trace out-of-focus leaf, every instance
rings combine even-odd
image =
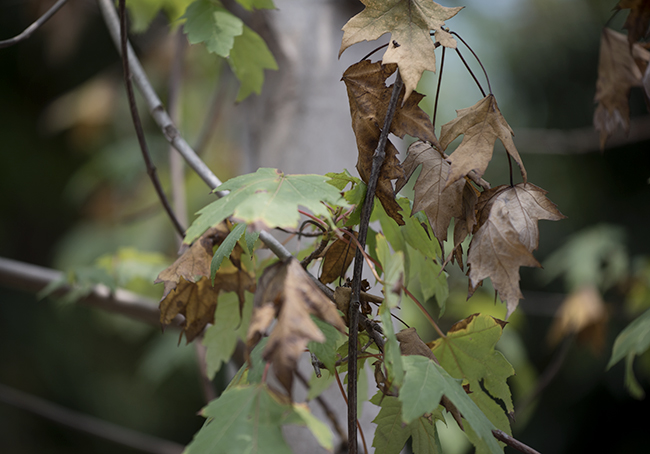
[[[196,0],[188,7],[184,17],[187,19],[184,26],[184,30],[191,44],[195,44],[200,42],[204,42],[209,52],[215,53],[220,56],[225,57],[229,56],[235,41],[235,37],[242,35],[244,26],[243,21],[225,9],[220,3],[209,0]]]
[[[194,0],[129,0],[126,5],[130,12],[131,24],[133,31],[137,33],[144,32],[148,27],[151,22],[161,10],[165,12],[170,22],[178,20],[186,9]]]
[[[274,9],[276,8],[272,0],[237,0],[238,3],[243,6],[246,10],[251,11],[255,9]]]
[[[264,69],[278,70],[275,59],[269,50],[265,42],[258,34],[248,27],[244,25],[242,34],[236,37],[228,61],[231,68],[240,82],[240,88],[237,95],[236,101],[239,102],[245,99],[252,93],[260,94],[264,80]]]
[[[337,359],[337,350],[343,340],[343,335],[335,328],[331,325],[322,321],[314,316],[310,316],[312,320],[325,337],[325,341],[321,343],[322,342],[311,341],[307,344],[307,348],[325,365],[330,372],[335,373],[335,363]]]

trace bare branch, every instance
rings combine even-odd
[[[492,432],[495,438],[500,441],[517,450],[525,454],[540,454],[539,452],[532,448],[519,441],[507,434],[500,430],[493,430]]]
[[[25,410],[54,422],[113,442],[133,449],[152,454],[180,454],[185,449],[182,445],[145,434],[84,414],[66,408],[4,385],[0,384],[0,401],[12,406]]]
[[[0,41],[0,49],[3,48],[9,47],[18,43],[26,40],[31,37],[32,34],[52,17],[68,0],[58,0],[49,10],[33,23],[22,32],[14,37],[6,40]]]
[[[156,168],[151,159],[148,147],[145,138],[143,129],[137,108],[131,77],[129,61],[124,54],[128,54],[127,49],[126,14],[125,4],[125,0],[120,0],[119,4],[121,20],[120,25],[123,71],[128,100],[134,126],[147,171],[160,201],[172,223],[182,239],[184,236],[185,229],[179,222],[165,194],[157,174]]]

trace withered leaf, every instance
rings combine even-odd
[[[321,273],[319,280],[326,284],[330,283],[339,278],[344,278],[346,272],[353,260],[356,252],[356,245],[346,237],[345,239],[338,239],[325,251]],[[358,232],[353,232],[354,236],[358,236]]]
[[[359,154],[357,164],[357,168],[363,181],[368,183],[372,167],[372,157],[377,146],[390,100],[392,88],[386,86],[385,81],[397,68],[396,64],[383,65],[379,62],[371,63],[368,59],[347,68],[342,79],[346,85],[349,99],[353,130],[355,134]],[[402,139],[407,134],[433,143],[437,143],[431,122],[427,114],[417,106],[424,96],[415,92],[396,112],[390,127],[391,132]],[[395,193],[391,181],[403,176],[403,170],[397,156],[399,152],[389,140],[386,146],[386,156],[381,168],[376,193],[387,213],[401,225],[405,224],[399,212],[401,208],[395,199]]]
[[[650,22],[650,3],[646,0],[620,0],[616,8],[619,9],[631,9],[623,27],[628,30],[628,37],[629,45],[631,46],[641,39],[648,36],[648,29]]]
[[[483,175],[492,156],[496,139],[502,142],[507,152],[517,163],[521,171],[523,182],[527,182],[527,173],[512,139],[514,133],[500,112],[495,97],[490,94],[471,107],[457,110],[457,118],[442,126],[440,141],[443,151],[455,139],[460,135],[464,135],[462,142],[450,156],[451,168],[446,184],[448,186],[467,175],[473,169],[479,177]]]
[[[249,354],[276,317],[278,322],[273,329],[263,353],[263,358],[273,365],[276,377],[290,394],[293,375],[299,357],[304,351],[309,341],[324,342],[325,337],[309,316],[314,315],[345,333],[345,325],[335,306],[312,281],[296,259],[291,258],[268,267],[260,278],[254,300],[255,307],[247,336],[247,345]]]
[[[415,89],[424,70],[435,72],[436,68],[435,57],[435,47],[430,35],[430,30],[435,30],[437,36],[445,21],[456,15],[463,7],[444,7],[430,0],[362,0],[366,8],[347,22],[343,28],[344,34],[339,55],[350,46],[358,42],[375,40],[387,33],[391,33],[391,42],[383,57],[383,63],[397,63],[406,88],[404,100],[408,98]]]
[[[629,129],[630,116],[628,100],[631,88],[642,85],[642,72],[636,64],[635,59],[646,62],[650,62],[650,52],[637,44],[632,45],[631,50],[624,35],[604,27],[601,37],[597,84],[596,85],[596,93],[594,101],[598,103],[594,115],[594,127],[600,134],[600,145],[602,150],[608,138],[620,127],[627,133]]]
[[[532,252],[538,245],[539,234],[537,223],[539,219],[556,220],[564,218],[555,205],[545,197],[546,191],[530,183],[521,183],[512,187],[503,185],[483,192],[477,204],[478,222],[469,248],[468,259],[471,294],[483,279],[489,276],[495,289],[507,306],[507,317],[515,310],[522,295],[519,286],[519,266],[540,266],[539,262],[533,257]]]
[[[416,141],[408,149],[408,154],[403,164],[405,176],[397,181],[396,190],[399,191],[406,183],[416,169],[422,164],[422,168],[414,187],[415,196],[412,212],[424,211],[428,219],[434,234],[441,246],[447,238],[447,231],[452,218],[461,218],[464,214],[463,196],[466,183],[465,179],[460,179],[451,185],[446,187],[447,176],[449,175],[450,165],[441,154],[430,145],[420,141]]]
[[[193,244],[169,267],[160,273],[155,283],[164,283],[164,289],[163,296],[160,302],[161,320],[162,325],[168,325],[177,314],[183,314],[186,319],[183,331],[189,343],[213,320],[220,291],[232,291],[237,293],[240,303],[240,312],[245,300],[244,291],[255,292],[255,283],[252,277],[244,270],[233,267],[229,269],[223,268],[216,274],[213,286],[209,277],[213,246],[221,243],[229,233],[226,223],[221,223],[210,229]],[[238,263],[236,256],[241,253],[234,251],[232,258],[234,263]]]

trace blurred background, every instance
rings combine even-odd
[[[513,435],[543,453],[647,452],[647,400],[634,399],[626,387],[623,361],[606,371],[615,336],[650,305],[650,240],[645,233],[650,220],[650,123],[641,88],[632,88],[630,102],[632,120],[629,135],[619,133],[602,152],[592,125],[600,36],[617,3],[612,0],[509,0],[448,2],[444,6],[467,6],[446,25],[461,35],[480,57],[504,117],[511,126],[531,182],[543,188],[568,218],[559,222],[540,222],[540,245],[535,255],[545,269],[521,269],[522,300],[498,346],[518,373],[510,382],[517,411]],[[163,290],[151,282],[176,258],[179,244],[147,178],[128,110],[120,60],[94,0],[72,0],[27,41],[0,50],[0,256],[65,272],[65,276],[87,290],[97,281],[128,289],[157,302]],[[264,165],[295,173],[355,172],[356,150],[345,89],[340,77],[346,68],[387,39],[355,46],[337,58],[344,23],[364,6],[356,0],[277,0],[278,10],[248,13],[229,0],[223,2],[266,39],[280,69],[267,73],[263,92],[235,105],[238,83],[225,62],[198,45],[189,46],[179,28],[179,19],[190,0],[168,0],[163,12],[153,0],[129,0],[133,43],[156,90],[177,121],[180,131],[222,181]],[[93,417],[185,446],[204,421],[197,413],[205,403],[195,346],[178,345],[178,333],[74,303],[74,298],[41,298],[8,285],[0,288],[0,384]],[[132,453],[143,452],[62,426],[0,401],[0,451],[10,453]],[[149,146],[164,187],[171,193],[171,180],[180,178],[185,191],[173,201],[186,226],[212,197],[202,181],[170,155],[170,149],[141,103],[140,108]],[[449,265],[449,297],[440,324],[443,329],[474,312],[505,318],[505,306],[495,300],[489,281],[468,302],[465,272]],[[482,95],[456,55],[447,51],[435,130],[455,116],[455,110],[474,105]],[[49,0],[0,0],[0,40],[16,35],[54,4]],[[485,177],[493,186],[509,183],[507,159],[499,143]],[[646,394],[650,388],[650,355],[646,352],[634,360],[635,375]],[[427,96],[420,106],[431,114],[439,74],[427,74],[418,89]],[[402,314],[426,341],[435,334],[406,306]],[[447,453],[464,453],[470,448],[452,433],[442,440]],[[463,55],[484,87],[482,70],[461,45]],[[620,32],[626,16],[625,10],[608,23]],[[223,390],[225,371],[217,375],[213,388]],[[434,299],[427,306],[437,315]]]

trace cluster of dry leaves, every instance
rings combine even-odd
[[[629,96],[632,87],[642,87],[645,94],[646,104],[650,111],[650,54],[648,50],[649,44],[638,41],[648,37],[650,18],[650,3],[646,0],[620,0],[616,10],[629,9],[629,14],[623,27],[629,31],[627,36],[606,27],[602,30],[598,71],[597,89],[595,99],[597,106],[594,115],[594,127],[600,134],[600,140],[601,150],[605,145],[606,141],[617,129],[622,128],[627,134],[630,124]]]

